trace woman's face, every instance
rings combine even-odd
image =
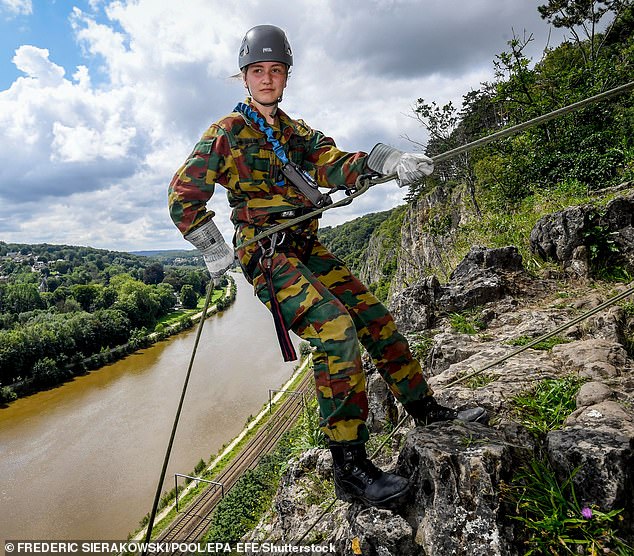
[[[244,82],[253,100],[262,105],[267,106],[275,103],[281,97],[287,81],[287,68],[285,64],[278,62],[258,62],[248,66],[246,71],[243,75]]]

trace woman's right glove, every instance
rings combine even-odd
[[[234,263],[234,251],[228,246],[220,232],[211,218],[185,236],[185,239],[194,245],[203,255],[205,263],[212,279],[220,278]]]
[[[369,169],[382,175],[390,175],[396,173],[398,177],[396,181],[400,187],[413,183],[432,173],[434,168],[434,164],[432,159],[421,153],[406,153],[382,143],[377,143],[367,157],[367,165]]]

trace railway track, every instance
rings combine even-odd
[[[243,448],[238,455],[218,476],[214,477],[214,482],[222,483],[225,493],[233,487],[237,481],[247,470],[255,468],[262,457],[272,451],[285,432],[289,430],[296,421],[304,406],[304,396],[288,395],[276,409],[266,424],[259,429]],[[207,488],[172,523],[155,541],[162,543],[189,543],[199,541],[211,524],[211,514],[222,497],[222,488],[214,484]],[[312,373],[306,371],[295,391],[305,394],[312,392]],[[161,556],[168,554],[175,556],[185,553],[161,551]],[[149,551],[148,556],[155,554]]]

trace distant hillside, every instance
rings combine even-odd
[[[143,260],[137,255],[126,252],[100,249],[84,246],[75,246],[63,244],[52,244],[44,243],[38,244],[6,243],[0,240],[0,257],[32,259],[46,262],[50,261],[63,260],[78,264],[85,262],[96,262],[100,265],[109,264],[119,264],[127,267],[140,266],[147,262]]]
[[[196,249],[154,249],[156,250],[138,251],[130,251],[131,254],[140,256],[141,257],[150,257],[157,260],[168,263],[172,262],[176,259],[186,259],[196,261],[200,258],[200,252]]]
[[[190,250],[155,250],[131,251],[130,253],[137,256],[148,257],[169,265],[191,265],[200,266],[204,264],[199,251],[195,249]]]
[[[387,211],[365,215],[335,227],[326,226],[319,230],[320,241],[335,255],[345,261],[351,270],[358,273],[362,267],[370,238],[375,230],[386,220],[395,209]]]
[[[193,249],[194,250],[152,250],[134,251],[130,251],[131,254],[148,257],[162,258],[169,257],[181,257],[198,256],[199,254],[197,250]]]

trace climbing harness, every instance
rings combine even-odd
[[[590,104],[621,94],[634,88],[634,81],[628,83],[519,124],[494,133],[464,145],[432,157],[433,162],[437,163],[532,127],[560,116],[580,109]],[[318,216],[327,210],[348,204],[355,198],[363,194],[373,185],[387,182],[397,178],[396,174],[386,176],[364,175],[359,177],[354,187],[347,197],[335,202],[328,203],[324,200],[321,205],[313,203],[318,208],[267,229],[236,247],[244,248],[255,243],[260,243],[263,239],[283,231],[304,221]],[[146,543],[150,542],[161,492],[184,399],[206,314],[214,287],[212,280],[208,287],[203,313],[199,325],[174,422],[146,532]],[[634,287],[631,287],[592,310],[523,346],[507,355],[476,371],[453,381],[447,387],[458,383],[483,372],[543,340],[548,338],[634,293]],[[336,502],[336,497],[330,503],[294,544],[300,544]],[[369,458],[373,458],[400,428],[407,418],[405,415]],[[280,144],[278,149],[288,159]],[[261,117],[264,126],[270,129]],[[275,154],[282,160],[280,152]],[[146,548],[142,556],[147,554]],[[271,142],[275,150],[276,145]]]
[[[281,143],[275,138],[273,130],[257,112],[245,103],[238,103],[235,110],[257,125],[260,130],[264,133],[275,154],[282,164],[281,171],[283,177],[294,186],[310,201],[313,207],[318,208],[325,207],[332,204],[332,200],[329,194],[325,194],[320,191],[316,182],[310,175],[289,159]],[[272,262],[277,247],[283,243],[286,236],[284,232],[274,232],[268,235],[269,239],[268,245],[263,244],[264,236],[258,242],[260,249],[252,258],[258,265],[266,281],[276,333],[282,352],[283,357],[286,362],[296,360],[297,356],[282,315],[281,306],[277,298],[273,280]],[[285,219],[300,217],[311,212],[307,207],[301,207],[280,213],[280,217]],[[282,185],[284,180],[277,184]]]

